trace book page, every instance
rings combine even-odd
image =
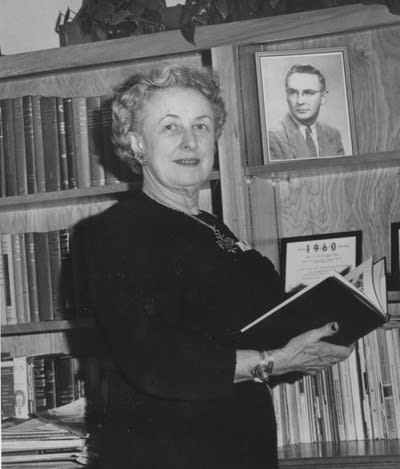
[[[374,285],[373,276],[373,264],[372,256],[343,277],[351,283],[360,291],[369,298],[372,303],[380,310],[382,310],[381,305],[376,294]]]
[[[387,313],[387,296],[386,273],[386,265],[385,258],[382,258],[373,264],[373,281],[375,286],[375,290],[383,312]]]

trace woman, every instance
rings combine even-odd
[[[335,346],[319,340],[335,333],[335,323],[302,335],[285,344],[260,325],[244,336],[232,333],[282,300],[280,281],[270,261],[238,241],[224,224],[198,207],[199,189],[212,170],[215,144],[225,120],[225,110],[216,78],[207,70],[170,66],[134,76],[120,88],[113,102],[114,138],[118,155],[143,173],[143,191],[131,200],[117,204],[102,214],[84,223],[77,231],[78,241],[83,232],[90,241],[90,306],[95,312],[117,370],[110,381],[110,395],[103,436],[100,468],[231,468],[277,468],[275,419],[269,392],[265,384],[271,375],[283,375],[290,372],[314,373],[347,357],[352,348]]]

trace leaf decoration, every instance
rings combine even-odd
[[[184,24],[181,28],[181,32],[183,36],[187,41],[195,46],[194,35],[195,37],[195,26],[193,22],[191,22]]]
[[[223,22],[224,22],[230,17],[232,12],[233,4],[232,0],[214,0],[214,7],[221,17]]]

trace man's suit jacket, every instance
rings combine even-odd
[[[271,160],[280,160],[301,158],[305,158],[309,157],[307,146],[305,140],[293,118],[287,113],[280,123],[278,129],[269,131],[269,147]],[[318,137],[319,153],[319,157],[325,157],[339,155],[344,155],[344,150],[339,130],[322,122],[316,123]]]

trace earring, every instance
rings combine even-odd
[[[137,162],[142,166],[146,166],[147,164],[147,162],[146,157],[144,152],[140,150],[141,151],[135,152],[134,157]]]

